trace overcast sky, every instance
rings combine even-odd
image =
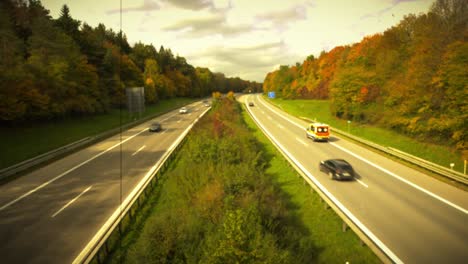
[[[208,67],[214,72],[223,72],[229,77],[239,76],[244,79],[262,82],[266,74],[282,65],[292,65],[303,60],[310,55],[318,56],[322,50],[328,51],[336,46],[357,43],[365,36],[381,32],[397,24],[408,13],[418,14],[427,12],[434,0],[209,0],[122,0],[122,9],[119,0],[42,0],[43,5],[51,11],[52,17],[58,18],[62,4],[68,4],[72,17],[95,27],[100,23],[117,31],[122,28],[130,44],[140,41],[146,44],[153,44],[158,50],[161,45],[172,50],[174,54],[185,57],[189,63],[195,66]]]

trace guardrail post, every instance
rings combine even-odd
[[[342,223],[342,232],[346,232],[348,227],[348,226],[344,220]]]
[[[330,208],[327,202],[323,199],[322,200],[324,204],[324,208],[326,209],[329,209]]]
[[[102,263],[101,260],[99,252],[96,254],[96,259],[98,264],[101,264]]]
[[[128,210],[130,219],[131,221],[133,218],[132,211],[131,207],[129,211]]]

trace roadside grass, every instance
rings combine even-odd
[[[87,137],[94,136],[109,130],[113,129],[130,122],[136,120],[136,116],[130,114],[124,109],[121,114],[119,109],[113,109],[109,113],[100,115],[77,118],[72,118],[47,122],[34,122],[26,123],[16,127],[1,127],[0,132],[1,141],[0,146],[1,151],[0,156],[0,169],[8,167],[20,162],[55,149]],[[175,98],[161,101],[156,105],[147,106],[145,113],[141,115],[141,118],[153,115],[161,114],[170,110],[187,104],[196,100],[191,98]]]
[[[349,132],[354,135],[383,146],[391,147],[421,158],[448,168],[451,162],[455,164],[454,169],[463,173],[464,160],[460,152],[454,151],[454,149],[446,146],[423,142],[417,140],[390,130],[373,126],[351,122],[349,126]],[[264,97],[264,98],[288,113],[298,117],[303,117],[325,123],[342,131],[348,131],[348,125],[346,120],[338,119],[331,114],[329,101],[321,100],[301,100],[271,99]]]
[[[271,176],[281,189],[284,192],[290,197],[290,202],[294,205],[292,211],[297,215],[309,232],[310,240],[321,250],[316,263],[379,263],[381,262],[371,250],[366,246],[361,244],[359,238],[349,228],[346,232],[342,232],[342,220],[335,214],[333,210],[325,208],[325,202],[321,200],[320,196],[316,193],[307,185],[299,174],[290,166],[288,162],[256,125],[248,114],[244,109],[243,116],[245,121],[252,132],[257,139],[262,145],[267,157],[271,157],[266,173]]]

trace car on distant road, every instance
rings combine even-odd
[[[319,167],[320,171],[327,173],[332,180],[352,180],[354,179],[355,173],[353,167],[346,161],[342,159],[330,159],[328,160],[322,161],[319,163]]]
[[[188,113],[188,109],[186,107],[182,107],[179,111],[179,113],[183,114]]]
[[[162,130],[162,125],[158,122],[154,123],[152,123],[149,128],[149,132],[158,132]]]
[[[208,101],[203,101],[203,105],[206,107],[209,107],[210,105]]]
[[[249,102],[249,106],[251,107],[255,105],[254,104],[253,102]]]

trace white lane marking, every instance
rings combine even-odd
[[[144,145],[141,147],[136,151],[132,154],[132,156],[136,155],[136,154],[146,147],[146,145]]]
[[[257,124],[261,125],[263,131],[299,168],[314,183],[333,203],[337,205],[344,214],[362,230],[364,234],[365,234],[395,263],[403,263],[403,261],[401,260],[369,229],[355,216],[335,197],[295,158],[270,132],[266,130],[259,120],[257,119],[252,111],[250,111],[251,115],[257,123]]]
[[[332,146],[334,146],[363,161],[372,166],[405,183],[406,183],[414,188],[419,190],[436,199],[468,215],[468,210],[461,207],[423,188],[385,169],[379,166],[348,150],[343,147],[339,146],[335,143],[329,142]],[[273,109],[269,106],[262,102],[263,99],[258,101],[278,115],[284,119],[297,126],[303,128],[299,124],[285,117],[280,113]]]
[[[376,164],[372,162],[365,159],[359,155],[356,154],[334,143],[330,142],[330,144],[343,151],[363,161],[368,164],[389,175],[403,182],[436,199],[462,212],[466,214],[468,214],[468,210],[465,209],[439,196],[419,186],[384,168],[383,168]]]
[[[298,141],[305,146],[308,146],[308,144],[304,141],[301,139],[297,137],[296,138],[297,142]]]
[[[51,217],[53,218],[66,208],[74,202],[85,193],[93,187],[91,186],[90,186],[82,192],[76,197],[70,201],[60,209],[54,214]]]
[[[356,181],[360,184],[367,188],[370,187],[362,181],[358,179],[355,178]]]
[[[176,122],[179,123],[183,120],[181,119],[180,119]]]
[[[278,124],[277,125],[280,129],[284,129],[284,127],[282,125]]]
[[[52,179],[44,183],[24,194],[19,197],[0,207],[0,211],[1,211],[10,206],[14,204],[28,196],[41,189],[53,182],[61,178],[67,174],[86,164],[91,161],[104,154],[118,146],[130,140],[140,134],[148,130],[146,126],[144,129],[132,136],[128,137],[128,138],[101,152],[81,163],[75,166],[59,175]]]

